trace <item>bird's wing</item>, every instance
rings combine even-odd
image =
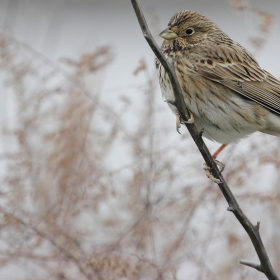
[[[280,115],[280,81],[278,80],[272,75],[261,68],[253,57],[243,48],[239,45],[237,50],[224,45],[224,46],[218,45],[200,49],[196,52],[189,54],[189,59],[191,63],[195,65],[196,71],[206,78],[217,82],[262,105]]]

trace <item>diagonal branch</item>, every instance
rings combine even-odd
[[[229,206],[227,210],[232,212],[246,231],[254,247],[260,261],[260,265],[242,261],[240,263],[257,269],[265,274],[268,279],[273,280],[279,280],[273,269],[259,233],[259,222],[255,227],[250,221],[240,208],[235,198],[220,172],[201,136],[202,132],[198,132],[194,124],[188,123],[191,115],[185,105],[181,89],[179,84],[173,67],[165,57],[157,45],[150,32],[142,12],[136,0],[131,0],[134,9],[144,36],[156,56],[167,72],[171,83],[175,98],[175,101],[171,103],[176,107],[180,114],[183,121],[184,121],[187,128],[198,148],[208,167],[211,167],[211,172],[215,178],[219,179],[218,185],[228,203]]]

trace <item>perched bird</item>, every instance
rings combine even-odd
[[[175,14],[171,19],[167,28],[159,34],[164,40],[161,48],[165,56],[173,65],[182,90],[185,103],[194,118],[194,124],[198,130],[205,129],[202,135],[223,145],[213,154],[214,160],[229,143],[235,142],[256,131],[273,135],[280,136],[280,81],[259,66],[254,57],[243,47],[227,35],[211,20],[193,11],[182,11]],[[159,81],[163,95],[166,100],[174,100],[173,91],[167,73],[163,67],[156,58]],[[170,108],[177,114],[176,108],[169,104]]]

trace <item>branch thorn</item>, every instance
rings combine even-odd
[[[175,101],[171,100],[164,100],[164,102],[165,102],[172,105],[176,107],[176,105]]]
[[[227,211],[234,212],[235,210],[236,209],[232,206],[228,206],[227,209]]]
[[[254,263],[248,262],[244,260],[240,260],[239,263],[250,267],[254,268],[259,271],[262,272],[263,272],[261,265],[256,264]]]

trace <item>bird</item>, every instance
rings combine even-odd
[[[280,137],[280,81],[271,74],[260,67],[257,61],[250,52],[226,34],[211,20],[197,12],[185,10],[176,13],[170,20],[167,28],[159,34],[164,40],[161,47],[163,54],[173,66],[182,92],[184,101],[193,118],[194,124],[198,131],[203,131],[203,136],[222,145],[212,156],[214,160],[229,143],[236,143],[241,139],[257,131]],[[156,57],[155,61],[160,87],[165,100],[175,100],[174,95],[168,75],[164,67]],[[180,125],[180,116],[176,108],[171,103],[167,104],[177,116],[177,129]],[[225,165],[219,161],[221,170]]]

